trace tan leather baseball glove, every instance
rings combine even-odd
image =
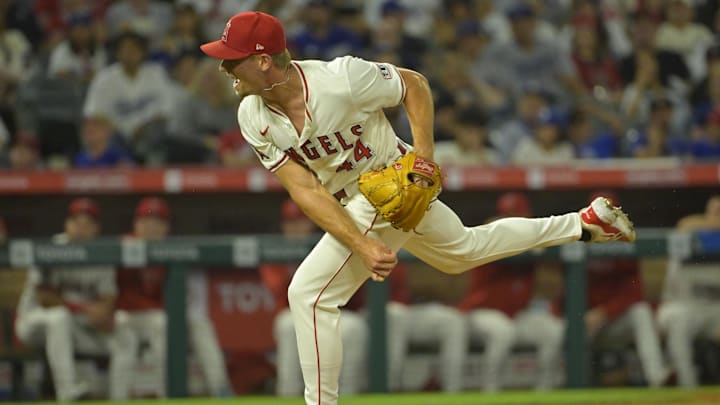
[[[430,204],[441,193],[441,170],[434,162],[418,157],[414,152],[409,152],[385,168],[360,175],[358,181],[360,191],[376,209],[378,213],[394,227],[407,232],[415,228],[422,219]]]

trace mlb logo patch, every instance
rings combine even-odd
[[[377,64],[378,68],[379,68],[382,75],[385,80],[388,80],[392,78],[392,72],[390,68],[387,65],[383,64]]]

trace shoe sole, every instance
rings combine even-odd
[[[611,202],[606,198],[603,197],[603,203],[609,211],[613,213],[615,218],[609,224],[614,227],[620,231],[620,232],[628,242],[632,242],[636,240],[636,233],[634,229],[634,225],[627,215],[628,214],[624,213],[620,207],[613,206]]]

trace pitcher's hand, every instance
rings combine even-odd
[[[353,250],[360,255],[366,267],[371,273],[371,278],[375,281],[383,281],[387,277],[397,264],[397,254],[381,241],[369,238],[365,238],[362,244]]]

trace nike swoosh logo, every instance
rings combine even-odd
[[[268,125],[265,129],[260,131],[260,134],[263,136],[265,136],[269,129],[269,127]]]

